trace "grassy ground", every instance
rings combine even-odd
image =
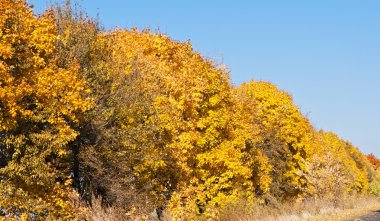
[[[378,202],[376,203],[372,203],[368,205],[362,205],[362,207],[355,208],[351,209],[342,210],[338,210],[330,214],[328,214],[324,216],[322,215],[314,219],[314,220],[319,221],[352,221],[361,220],[358,218],[380,209],[380,203]]]
[[[300,202],[291,202],[274,207],[262,207],[252,208],[248,210],[240,206],[235,209],[224,213],[221,217],[221,221],[343,221],[354,220],[356,218],[369,213],[372,211],[380,209],[380,203],[379,199],[373,198],[353,197],[340,202],[330,202],[322,199],[318,200],[312,200]]]
[[[380,200],[376,198],[366,197],[353,197],[337,202],[333,202],[322,199],[293,202],[289,202],[284,204],[280,204],[267,206],[248,206],[243,202],[236,205],[223,211],[217,220],[222,221],[352,221],[359,217],[380,209]],[[99,202],[95,201],[92,208],[87,211],[87,219],[97,221],[139,220],[158,220],[157,218],[146,216],[131,216],[122,212],[119,210],[114,208],[110,208],[106,210],[102,209]],[[171,219],[167,217],[162,220],[169,221]]]

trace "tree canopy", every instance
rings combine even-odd
[[[379,160],[373,155],[365,156],[354,146],[332,132],[317,131],[293,102],[291,95],[268,82],[252,81],[235,86],[231,83],[227,69],[194,51],[190,42],[178,42],[163,34],[149,31],[117,29],[108,31],[100,28],[97,21],[71,8],[70,4],[50,9],[38,16],[34,14],[30,5],[24,0],[0,0],[0,219],[13,220],[78,220],[78,206],[72,202],[80,199],[90,205],[94,197],[101,197],[104,207],[116,205],[129,214],[138,213],[148,214],[155,209],[168,211],[174,220],[214,219],[218,211],[243,199],[252,204],[268,203],[271,199],[284,200],[304,199],[310,197],[333,197],[374,192],[373,181],[378,181]]]

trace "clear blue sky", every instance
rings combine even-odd
[[[272,82],[293,95],[295,102],[310,119],[315,127],[335,132],[341,137],[350,141],[365,153],[373,152],[380,157],[380,0],[316,0],[312,1],[298,0],[225,1],[209,0],[193,0],[189,1],[167,0],[156,1],[138,0],[81,0],[83,7],[92,17],[99,13],[102,24],[107,28],[120,27],[159,28],[160,32],[168,34],[174,39],[182,41],[191,40],[195,49],[213,60],[221,61],[229,67],[234,84],[252,80],[264,80]],[[49,4],[47,0],[30,0],[39,10]]]

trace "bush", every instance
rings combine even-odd
[[[369,193],[375,196],[380,197],[380,171],[378,170],[377,170],[374,176],[372,181],[370,182],[369,187]]]

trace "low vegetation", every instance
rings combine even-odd
[[[291,95],[268,82],[251,81],[238,86],[231,85],[228,70],[221,64],[217,64],[193,50],[190,42],[177,42],[165,35],[147,30],[126,29],[104,30],[99,27],[99,22],[69,4],[53,7],[37,17],[25,0],[0,0],[0,220],[142,220],[146,219],[177,220],[262,220],[266,217],[279,220],[286,216],[306,217],[352,207],[354,200],[380,195],[379,160],[373,155],[365,156],[354,146],[331,132],[317,131],[293,102]]]

